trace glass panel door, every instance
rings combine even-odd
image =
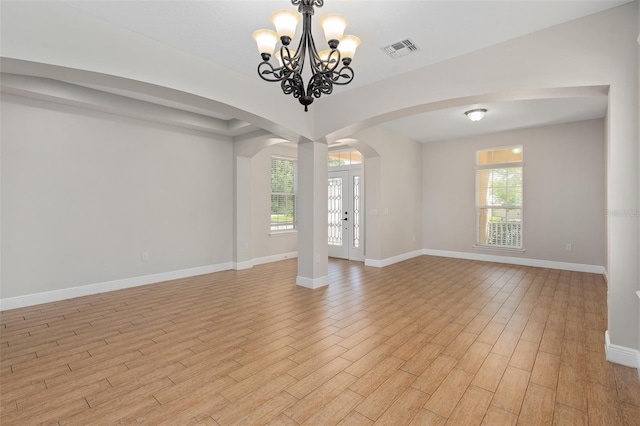
[[[328,185],[328,234],[329,256],[334,257],[348,259],[349,253],[349,241],[348,237],[349,233],[349,198],[346,196],[349,189],[348,182],[348,171],[342,171],[338,172],[329,172]]]
[[[328,185],[328,248],[329,256],[339,258],[362,261],[364,260],[364,227],[361,213],[364,207],[363,200],[363,189],[362,168],[329,172]]]

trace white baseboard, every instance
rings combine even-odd
[[[253,267],[253,261],[251,260],[247,260],[249,261],[238,262],[234,262],[233,265],[233,269],[236,270],[240,270],[249,269]]]
[[[422,254],[426,255],[484,261],[545,268],[552,269],[557,269],[580,272],[600,274],[605,274],[606,271],[604,266],[572,263],[535,259],[515,257],[491,255],[476,253],[450,251],[427,249],[423,249]]]
[[[0,311],[2,311],[68,299],[102,293],[161,282],[171,280],[184,278],[227,270],[233,269],[233,261],[219,264],[204,266],[180,270],[123,279],[45,292],[2,299],[0,299]]]
[[[254,258],[252,262],[254,266],[257,265],[263,264],[285,260],[298,257],[298,252],[289,252],[287,253],[283,253],[275,255],[267,256],[258,258]]]
[[[605,333],[605,343],[606,359],[611,362],[638,369],[638,373],[640,378],[640,351],[633,349],[613,344],[610,341],[608,330]]]
[[[406,260],[419,256],[423,254],[423,250],[418,250],[410,252],[388,258],[380,260],[374,259],[365,259],[365,266],[380,267],[384,267]]]
[[[315,289],[329,285],[329,280],[328,276],[319,277],[314,279],[300,276],[297,276],[296,281],[296,285],[311,289]]]
[[[184,278],[232,269],[239,270],[252,268],[253,266],[297,257],[297,252],[290,252],[281,254],[263,257],[243,262],[230,262],[161,273],[123,279],[45,292],[2,299],[0,299],[0,311],[19,308],[101,293],[161,282],[176,279]]]
[[[240,262],[236,262],[233,269],[238,270],[249,269],[257,265],[275,262],[292,258],[297,258],[298,254],[297,252],[291,252],[287,253],[284,253],[262,257],[253,259],[248,261]]]

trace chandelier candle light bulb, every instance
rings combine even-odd
[[[347,25],[347,21],[342,15],[336,14],[330,14],[325,16],[320,20],[320,24],[324,31],[326,40],[329,45],[332,49],[336,48],[341,40],[345,29]]]
[[[325,0],[291,0],[291,4],[298,7],[298,13],[302,15],[303,26],[301,37],[296,49],[290,49],[300,18],[293,10],[276,10],[270,17],[277,31],[262,30],[254,31],[253,35],[263,61],[258,66],[258,74],[264,81],[279,82],[284,94],[290,94],[304,106],[306,111],[315,98],[332,93],[334,85],[347,85],[353,80],[354,72],[350,66],[360,42],[358,37],[351,35],[343,35],[348,21],[343,16],[336,14],[325,15],[320,21],[330,49],[318,52],[311,32],[311,22],[315,7],[322,7]],[[281,46],[275,55],[279,66],[275,68],[270,62],[279,39]],[[311,75],[306,85],[302,76],[303,70],[308,65]]]
[[[353,35],[345,35],[340,42],[338,49],[342,55],[343,61],[348,60],[350,63],[355,55],[356,50],[361,42],[359,38]]]
[[[264,60],[268,61],[275,49],[277,42],[277,33],[273,31],[269,30],[262,29],[253,32],[253,37],[257,44],[259,52]]]
[[[276,31],[283,44],[288,45],[295,35],[296,28],[299,21],[299,15],[294,12],[294,11],[286,9],[282,9],[275,12],[271,15],[271,20],[276,29]]]

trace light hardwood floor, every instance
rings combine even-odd
[[[312,290],[295,286],[296,259],[269,264],[242,271],[230,271],[3,312],[1,316],[1,425],[61,424],[263,424],[514,425],[554,424],[563,425],[640,425],[640,384],[635,370],[606,362],[604,351],[604,332],[606,328],[606,283],[599,275],[424,256],[380,269],[345,261],[330,261],[330,287]]]

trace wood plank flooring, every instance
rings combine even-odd
[[[606,362],[603,337],[607,325],[606,284],[599,275],[436,257],[423,256],[380,269],[352,262],[331,260],[329,288],[311,290],[295,286],[296,259],[269,264],[242,271],[229,271],[14,310],[1,312],[0,422],[3,426],[43,424],[76,425],[94,424],[329,425],[545,425],[640,425],[640,385],[636,370]]]

